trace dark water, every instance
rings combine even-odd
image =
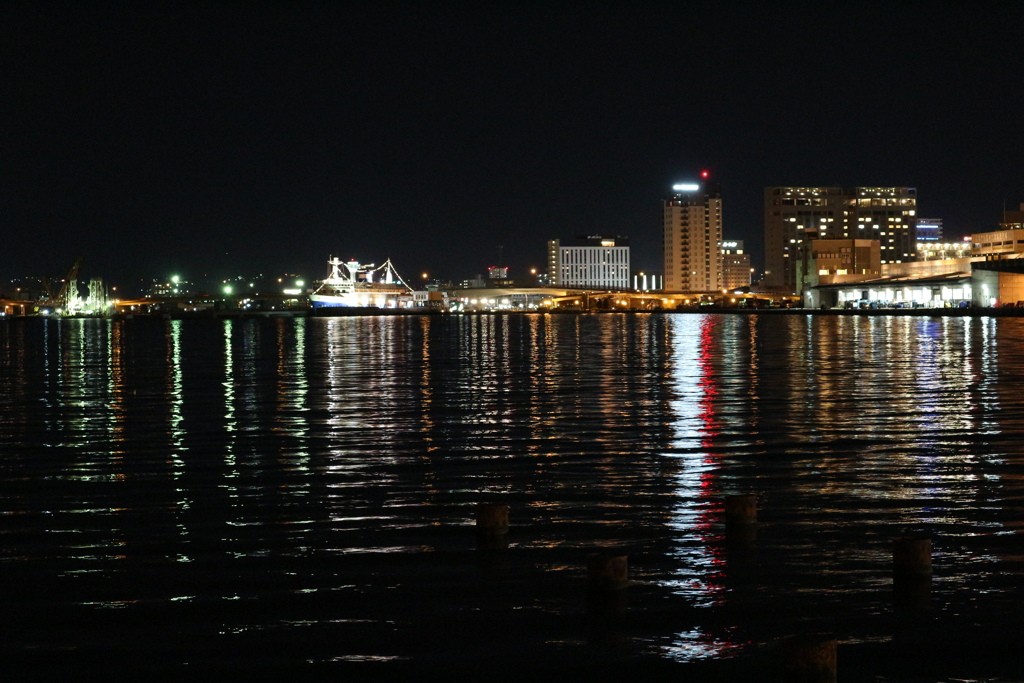
[[[478,672],[549,666],[704,666],[755,657],[789,635],[824,632],[840,642],[840,680],[1009,680],[1023,674],[1011,641],[1024,594],[1024,319],[981,318],[643,315],[374,317],[248,320],[10,320],[0,324],[0,571],[5,615],[0,649],[4,670],[20,678],[64,675],[271,671],[371,673],[459,665]],[[894,594],[890,568],[893,539],[913,532],[932,536],[934,577],[910,596]],[[596,549],[628,554],[632,585],[619,596],[598,599],[585,591],[586,557]],[[479,545],[472,526],[477,502],[508,502],[512,521],[505,548]],[[736,531],[723,525],[723,497],[747,491],[759,495],[758,527]]]

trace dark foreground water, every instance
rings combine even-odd
[[[0,323],[0,668],[13,679],[259,673],[410,679],[441,671],[482,679],[553,670],[570,679],[642,672],[642,678],[753,680],[750,665],[788,636],[817,633],[839,640],[839,680],[1013,680],[1024,676],[1018,631],[1024,594],[1024,319],[606,314],[233,320],[11,320]],[[933,537],[934,577],[907,595],[893,592],[892,540],[912,532]],[[613,598],[587,595],[586,560],[595,549],[628,554],[632,585]],[[479,543],[472,524],[477,502],[508,502],[512,526],[504,543]],[[733,530],[722,523],[725,495],[756,492],[760,510],[756,530]]]

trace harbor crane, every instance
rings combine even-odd
[[[72,296],[77,297],[77,292],[73,291],[77,284],[77,277],[83,261],[84,260],[80,257],[75,260],[64,279],[58,292],[54,294],[52,285],[47,279],[42,282],[45,298],[39,303],[44,306],[51,306],[55,308],[66,308],[68,305]]]

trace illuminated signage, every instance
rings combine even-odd
[[[673,185],[672,189],[676,191],[690,192],[694,192],[700,190],[700,185],[696,183],[682,183]]]

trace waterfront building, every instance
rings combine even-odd
[[[981,233],[972,234],[971,242],[972,246],[970,254],[974,257],[978,257],[988,260],[994,260],[1004,258],[1017,258],[1024,254],[1024,227]],[[1002,223],[1001,226],[1014,225],[1014,223]]]
[[[727,240],[720,243],[720,248],[722,260],[723,288],[732,291],[749,287],[751,283],[751,268],[750,255],[745,252],[743,240]]]
[[[548,272],[551,277],[551,287],[610,289],[627,289],[630,285],[630,251],[627,238],[620,236],[594,235],[578,236],[564,245],[559,239],[549,240],[548,245]]]
[[[1024,229],[1024,203],[1021,203],[1018,210],[1008,210],[1004,209],[1003,214],[1003,219],[1000,224],[1001,230]]]
[[[984,307],[1005,306],[1024,307],[1024,227],[970,235],[959,245],[937,245],[935,250],[923,250],[923,254],[940,256],[934,259],[882,264],[880,276],[856,282],[820,275],[829,268],[831,254],[820,241],[813,241],[810,251],[815,258],[808,261],[808,270],[813,267],[819,274],[817,282],[811,283],[809,277],[803,298],[805,307],[832,306],[855,307],[947,307],[965,306]],[[1005,217],[1002,227],[1014,224]]]
[[[937,243],[941,242],[943,233],[943,223],[942,219],[936,218],[925,218],[919,217],[917,220],[915,240],[919,243]]]
[[[492,266],[488,268],[487,287],[509,287],[514,285],[514,279],[509,277],[509,270],[507,266]]]
[[[879,240],[836,239],[817,239],[811,241],[802,252],[804,262],[801,269],[804,274],[801,290],[803,294],[805,307],[813,307],[816,303],[816,287],[823,285],[860,282],[878,278],[881,274],[881,246]]]
[[[837,239],[813,240],[807,252],[810,256],[811,264],[807,269],[819,282],[835,282],[863,280],[881,275],[881,246],[879,240]]]
[[[799,294],[802,283],[803,251],[812,239],[878,239],[882,264],[907,262],[915,259],[917,194],[914,187],[809,187],[775,186],[764,189],[765,258],[766,262],[765,287],[790,294]]]
[[[681,183],[673,186],[673,193],[663,201],[663,235],[662,250],[665,290],[699,293],[719,292],[723,286],[722,256],[721,252],[722,232],[722,197],[720,183],[706,180],[706,172],[701,182]]]
[[[919,242],[917,245],[917,261],[926,262],[942,260],[966,258],[970,256],[973,245],[969,238],[966,238],[959,242],[946,243],[942,242]]]

